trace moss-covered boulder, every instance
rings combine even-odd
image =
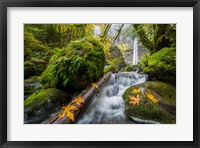
[[[104,67],[105,63],[105,56],[103,46],[99,41],[91,37],[88,37],[81,40],[75,41],[70,43],[66,49],[61,50],[50,59],[50,63],[47,68],[42,74],[42,83],[45,88],[55,87],[58,88],[71,91],[77,91],[85,89],[89,84],[98,80],[103,74]]]
[[[53,88],[47,88],[49,89],[44,89],[37,92],[28,97],[24,102],[24,109],[25,123],[39,123],[42,121],[43,121],[49,117],[49,115],[60,109],[61,106],[67,103],[71,100],[71,96],[60,90]]]
[[[148,58],[148,67],[147,65],[144,69],[144,73],[148,74],[149,78],[152,79],[156,79],[162,81],[166,81],[164,82],[170,83],[174,85],[176,84],[176,48],[164,48],[154,53]]]
[[[158,82],[148,81],[148,82],[141,84],[137,86],[132,86],[125,91],[123,95],[123,98],[125,102],[125,106],[126,106],[125,110],[127,117],[134,117],[139,118],[144,120],[148,120],[155,121],[161,123],[168,124],[172,124],[176,123],[176,90],[174,86],[163,82]]]

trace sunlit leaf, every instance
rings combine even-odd
[[[81,104],[82,102],[82,104],[85,103],[85,100],[80,96],[76,98],[71,102],[74,103],[75,103],[80,106]]]
[[[158,101],[156,97],[150,93],[147,92],[146,94],[148,99],[149,99],[154,103],[158,103]]]
[[[142,91],[138,88],[139,89],[133,89],[133,91],[131,92],[135,93],[138,93]]]
[[[97,89],[98,89],[98,85],[94,83],[92,83],[92,86],[96,88]]]

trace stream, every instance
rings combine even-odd
[[[127,118],[125,114],[125,104],[123,99],[122,96],[124,92],[128,87],[140,84],[145,82],[147,78],[147,75],[143,74],[139,74],[136,70],[135,72],[123,72],[117,73],[112,75],[107,83],[100,91],[95,97],[94,100],[87,110],[78,121],[77,124],[121,124],[134,123],[128,119]]]

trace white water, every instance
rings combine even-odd
[[[136,36],[134,39],[133,52],[133,65],[136,65],[138,62],[138,40]]]
[[[146,75],[139,74],[136,72],[123,72],[121,73],[113,74],[110,79],[108,83],[101,89],[99,94],[95,97],[93,102],[81,118],[79,119],[78,124],[116,124],[133,123],[127,119],[125,113],[125,104],[123,99],[122,96],[125,90],[129,87],[133,85],[135,85],[143,83],[146,81]]]

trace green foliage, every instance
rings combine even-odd
[[[151,120],[162,123],[167,124],[172,124],[176,123],[176,91],[175,87],[169,84],[161,82],[156,82],[150,81],[143,84],[141,84],[137,86],[132,86],[127,89],[126,90],[122,96],[125,101],[125,105],[126,107],[125,111],[127,116],[130,117],[135,117],[147,120]],[[138,105],[134,105],[129,103],[130,101],[130,97],[128,96],[135,96],[135,98],[138,94],[140,97],[140,104]],[[146,96],[147,93],[152,94],[152,96],[158,100],[157,104],[153,102]],[[138,89],[142,90],[143,88],[143,91],[133,93],[133,89],[139,90]]]
[[[160,50],[161,49],[165,47],[175,47],[176,45],[176,25],[174,24],[134,24],[134,27],[137,33],[140,38],[140,40],[145,47],[150,50],[151,53],[153,53]]]
[[[104,69],[104,73],[111,72],[115,73],[120,71],[122,69],[126,67],[126,63],[124,61],[123,57],[118,57],[120,58],[116,58],[110,62],[110,65]]]
[[[143,54],[138,65],[139,67],[143,69],[143,68],[148,66],[148,62],[150,55],[149,53],[145,53],[147,54]]]
[[[159,51],[155,53],[150,56],[148,62],[148,66],[146,66],[143,71],[149,75],[149,78],[153,78],[167,82],[175,85],[176,83],[176,49],[174,48],[164,48]]]
[[[100,42],[93,38],[89,37],[85,38],[77,41],[71,42],[66,49],[62,49],[54,55],[53,55],[47,68],[42,74],[42,83],[45,88],[51,87],[55,87],[65,89],[71,90],[72,91],[85,89],[89,84],[99,79],[103,74],[103,70],[105,63],[105,55],[103,50],[103,46]]]

